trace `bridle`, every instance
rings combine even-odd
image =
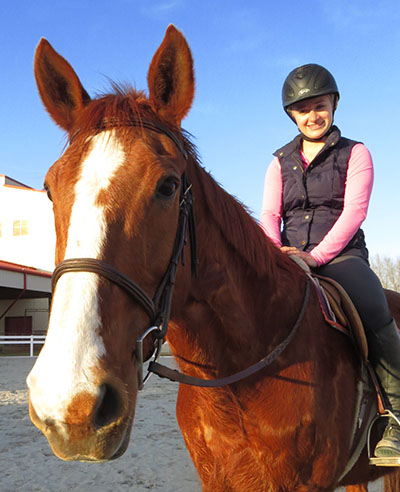
[[[53,292],[59,279],[64,273],[79,272],[85,272],[94,273],[107,279],[122,289],[135,301],[142,307],[149,317],[151,326],[136,340],[136,354],[138,377],[138,387],[140,391],[152,373],[168,379],[186,384],[205,387],[214,387],[232,384],[250,376],[271,364],[286,348],[292,340],[301,324],[305,314],[310,294],[310,282],[307,276],[302,304],[295,323],[290,332],[282,342],[264,358],[249,367],[230,376],[218,379],[203,379],[186,375],[157,363],[168,328],[170,317],[172,298],[179,260],[184,264],[184,248],[186,244],[188,232],[190,241],[192,275],[196,276],[198,263],[196,233],[194,216],[192,188],[184,171],[181,180],[179,214],[177,232],[171,257],[166,271],[152,300],[139,285],[112,266],[101,260],[90,258],[73,258],[62,261],[54,270],[52,280],[52,286]],[[131,119],[125,124],[145,128],[165,135],[173,141],[183,156],[187,161],[188,155],[182,143],[172,131],[164,125],[144,120]],[[148,358],[144,358],[143,348],[144,340],[151,335],[153,351]],[[144,368],[144,362],[150,358],[154,359],[148,364],[147,373],[143,378]]]
[[[147,293],[135,282],[111,265],[101,260],[93,258],[71,258],[60,262],[53,272],[52,281],[52,287],[53,293],[57,282],[63,274],[74,272],[85,272],[94,273],[109,280],[123,290],[142,307],[149,317],[151,326],[137,339],[135,352],[138,369],[139,390],[142,388],[152,372],[149,372],[143,379],[143,365],[145,361],[143,350],[144,341],[150,334],[152,339],[153,351],[149,358],[153,356],[155,362],[160,353],[163,342],[167,333],[174,287],[179,260],[184,264],[184,249],[188,232],[189,234],[191,254],[191,264],[192,274],[196,276],[198,263],[196,233],[194,218],[192,186],[188,181],[185,171],[181,177],[179,212],[177,232],[171,257],[166,271],[159,285],[153,298],[149,297]],[[172,131],[164,125],[144,120],[130,119],[124,124],[148,129],[165,135],[173,141],[186,161],[188,155],[182,143]],[[107,122],[109,127],[111,122]]]

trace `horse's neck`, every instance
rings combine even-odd
[[[203,174],[202,183],[193,183],[196,203],[196,215],[199,257],[199,271],[198,278],[192,280],[190,294],[180,316],[181,319],[170,334],[170,343],[184,359],[214,365],[214,361],[227,361],[235,367],[243,367],[243,360],[251,361],[263,356],[270,343],[277,337],[276,331],[268,334],[268,327],[285,326],[287,314],[282,311],[282,303],[297,302],[297,293],[294,287],[292,296],[282,284],[294,286],[288,279],[291,273],[275,265],[269,268],[269,275],[260,273],[261,269],[265,269],[267,259],[263,258],[259,270],[256,265],[249,265],[246,257],[231,240],[227,239],[227,228],[236,226],[248,231],[249,242],[255,234],[260,241],[264,240],[262,235],[258,237],[259,231],[249,231],[253,227],[257,227],[253,222],[245,217],[242,209],[238,206],[239,215],[235,215],[235,205],[229,209],[233,202],[226,204],[232,216],[227,215],[223,224],[221,215],[211,214],[210,200],[215,200],[217,196],[209,196],[204,188],[204,180],[213,178]],[[234,225],[227,226],[226,221],[232,221]],[[283,299],[284,295],[289,297],[289,302]],[[226,194],[227,201],[233,199]],[[269,252],[266,244],[265,255]],[[218,193],[225,194],[219,188]],[[236,242],[241,243],[240,237]]]

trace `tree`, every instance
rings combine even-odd
[[[395,259],[385,256],[382,257],[378,254],[371,259],[371,266],[374,271],[380,279],[382,283],[383,287],[400,292],[400,256]]]

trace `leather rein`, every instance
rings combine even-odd
[[[133,355],[137,356],[138,386],[140,391],[152,373],[164,378],[185,384],[206,387],[215,387],[235,383],[259,371],[273,362],[283,351],[289,345],[302,321],[306,310],[310,294],[310,283],[307,276],[305,292],[301,308],[296,321],[289,334],[276,348],[260,361],[244,370],[227,377],[218,379],[204,379],[186,375],[162,365],[157,362],[168,329],[174,285],[180,259],[184,265],[184,248],[189,234],[191,253],[191,261],[192,275],[197,276],[197,269],[198,263],[196,233],[193,205],[192,185],[188,183],[185,171],[181,179],[179,214],[177,232],[171,258],[166,271],[157,289],[153,299],[136,283],[111,265],[101,260],[93,258],[73,258],[64,260],[55,268],[52,278],[53,293],[57,282],[64,273],[85,272],[93,273],[105,278],[124,290],[128,295],[142,307],[149,317],[151,326],[136,340],[136,349]],[[129,119],[125,124],[144,128],[167,136],[173,141],[183,156],[187,161],[188,155],[182,143],[172,131],[164,125],[144,120]],[[143,341],[151,334],[153,346],[153,353],[145,359],[143,352]],[[143,377],[144,362],[153,357],[147,368],[147,375]]]

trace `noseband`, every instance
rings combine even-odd
[[[151,374],[149,371],[143,379],[143,364],[145,360],[143,353],[143,341],[151,334],[153,346],[153,354],[155,362],[160,353],[163,342],[167,333],[173,292],[179,260],[184,264],[184,250],[188,231],[190,240],[192,274],[197,276],[197,244],[195,230],[192,189],[187,179],[186,173],[182,174],[181,180],[179,214],[177,231],[173,251],[166,271],[157,289],[153,299],[135,282],[114,267],[101,260],[93,258],[73,258],[62,261],[54,270],[52,280],[52,288],[53,292],[59,278],[65,273],[78,272],[85,272],[94,273],[103,277],[115,284],[123,290],[142,307],[149,317],[151,326],[137,339],[135,352],[138,368],[139,389],[141,389]],[[176,145],[186,161],[188,156],[186,151],[181,142],[173,132],[163,125],[147,121],[131,119],[127,125],[139,126],[168,136]]]

